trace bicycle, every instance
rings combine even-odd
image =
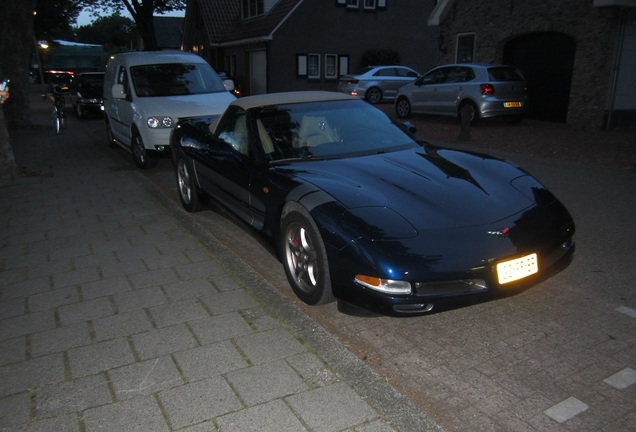
[[[66,127],[66,115],[64,111],[65,105],[65,99],[61,89],[57,86],[53,88],[52,93],[48,94],[49,99],[51,99],[53,103],[51,113],[54,123],[55,133],[58,134],[60,133],[60,129]]]

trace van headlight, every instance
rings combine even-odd
[[[159,128],[173,128],[174,123],[171,117],[167,116],[154,116],[147,119],[147,126],[154,129]]]

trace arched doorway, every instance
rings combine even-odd
[[[503,57],[504,63],[515,65],[522,71],[528,82],[528,93],[530,104],[530,110],[529,117],[548,121],[565,122],[567,118],[568,106],[576,43],[574,39],[564,34],[556,32],[527,33],[508,42],[504,48]]]

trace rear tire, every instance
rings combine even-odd
[[[366,91],[365,95],[365,99],[372,104],[376,104],[379,103],[382,99],[382,93],[380,89],[376,87],[372,87]]]
[[[467,119],[468,123],[473,126],[479,122],[479,112],[476,106],[471,102],[464,102],[460,107],[458,113],[458,118],[462,125],[464,120]]]

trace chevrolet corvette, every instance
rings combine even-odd
[[[574,221],[565,207],[551,192],[524,170],[504,160],[483,154],[441,147],[416,139],[409,127],[394,122],[380,110],[358,98],[333,92],[289,92],[243,97],[232,102],[222,115],[181,119],[171,137],[171,149],[180,201],[190,213],[205,208],[203,196],[209,197],[271,240],[294,292],[305,303],[313,305],[336,301],[388,315],[415,315],[431,311],[435,304],[446,300],[506,289],[547,275],[550,269],[574,251]]]

